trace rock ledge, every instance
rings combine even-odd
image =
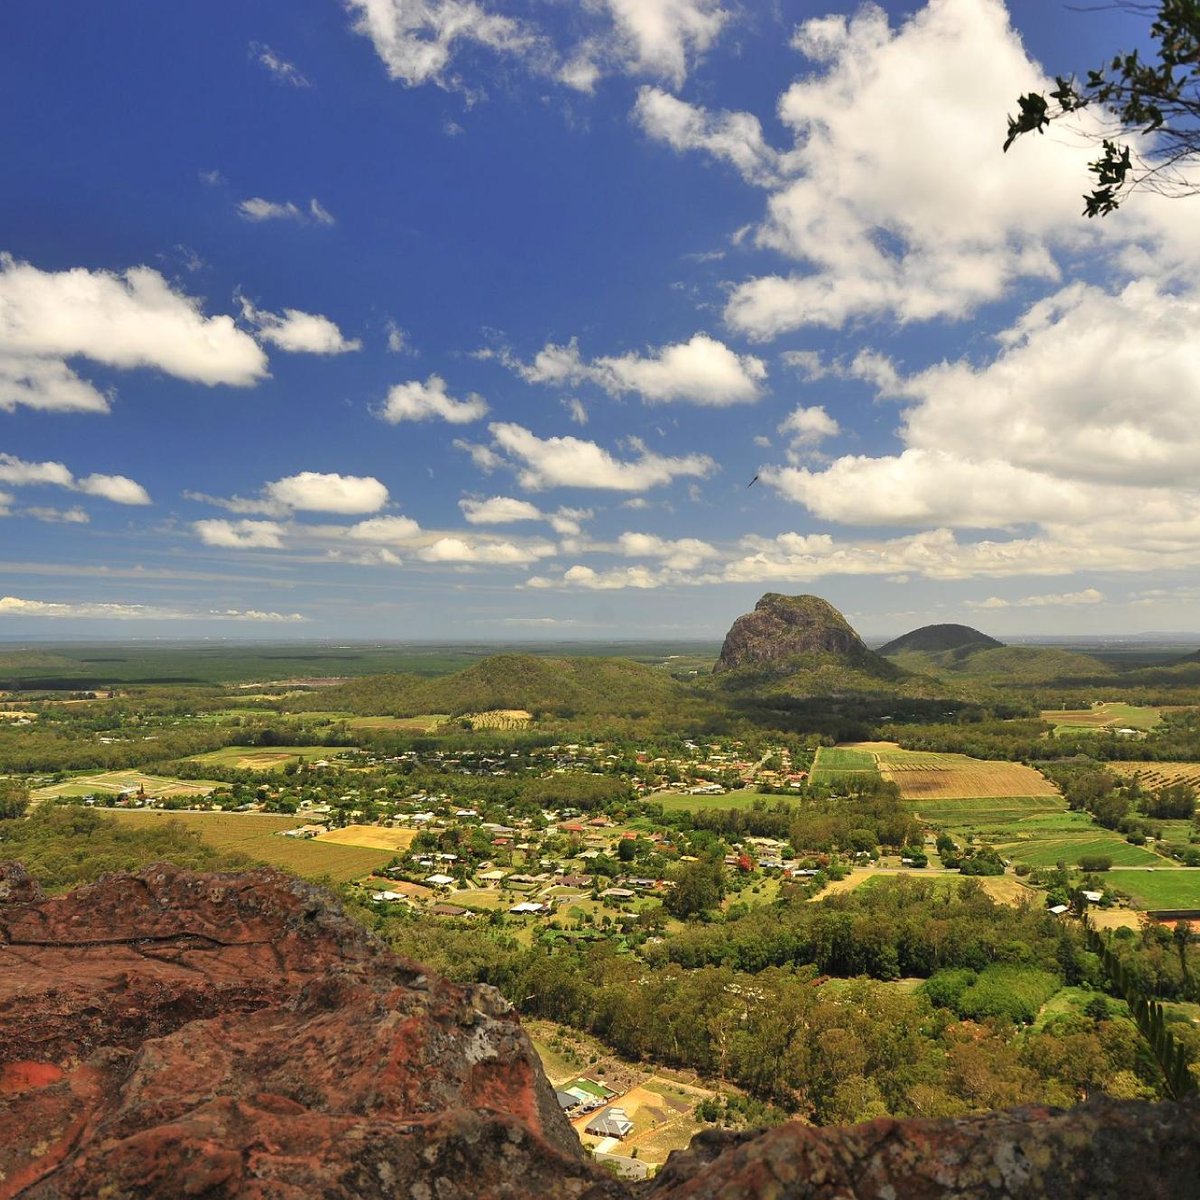
[[[1155,1200],[1196,1195],[1200,1168],[1200,1106],[1095,1102],[1067,1112],[1029,1108],[953,1121],[879,1121],[849,1129],[815,1129],[793,1124],[759,1134],[702,1134],[649,1184],[623,1185],[584,1158],[514,1014],[493,989],[454,986],[393,955],[346,917],[329,894],[273,870],[202,876],[164,865],[103,879],[64,897],[44,898],[19,866],[0,864],[0,1200],[246,1198],[253,1200],[457,1200],[520,1197],[587,1200],[771,1197],[775,1200],[929,1200],[953,1197]]]

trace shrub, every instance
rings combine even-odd
[[[1111,856],[1099,855],[1082,855],[1079,860],[1079,867],[1085,872],[1104,872],[1110,870],[1113,864]]]
[[[956,1009],[960,1016],[976,1019],[991,1017],[1007,1018],[1018,1023],[1031,1024],[1042,1006],[1061,987],[1061,979],[1052,973],[1031,967],[1006,964],[994,964],[985,968],[971,986],[965,989],[959,997]]]

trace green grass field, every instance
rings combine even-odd
[[[1076,866],[1082,856],[1102,855],[1110,858],[1114,866],[1153,866],[1164,863],[1164,859],[1141,847],[1131,845],[1117,834],[1093,826],[1088,832],[1072,836],[1049,835],[1022,842],[1000,843],[997,847],[1002,854],[1016,862],[1028,864],[1033,867],[1053,867],[1059,859],[1071,866]]]
[[[1066,815],[1066,803],[1060,796],[1014,796],[1014,797],[967,799],[924,799],[908,802],[923,818],[935,827],[950,829],[981,829],[1043,819],[1053,822]]]
[[[754,789],[743,789],[729,792],[723,795],[692,795],[672,793],[660,793],[646,798],[655,803],[661,803],[664,812],[688,811],[693,812],[715,810],[750,809],[757,800],[772,805],[787,797],[775,796],[765,796]]]
[[[829,785],[835,785],[845,781],[848,776],[865,775],[878,778],[878,772],[874,755],[869,751],[859,749],[840,747],[821,747],[816,754],[810,775],[811,782]]]
[[[221,784],[210,780],[181,780],[174,777],[149,775],[136,770],[123,770],[74,776],[66,781],[35,790],[31,795],[34,800],[53,799],[62,797],[75,798],[96,794],[114,796],[128,789],[144,788],[148,796],[205,796]]]
[[[232,746],[192,756],[188,761],[246,770],[269,771],[280,770],[290,762],[332,759],[345,752],[344,748],[324,746],[293,746],[281,747]]]
[[[1156,869],[1152,871],[1124,871],[1109,876],[1114,886],[1128,893],[1136,906],[1151,911],[1162,909],[1187,908],[1200,908],[1200,869]]]
[[[443,724],[451,718],[446,714],[425,714],[413,717],[378,716],[370,717],[352,717],[347,720],[347,726],[354,729],[391,730],[421,733],[433,733]]]
[[[196,831],[205,842],[219,850],[242,854],[259,863],[278,867],[309,879],[340,883],[360,878],[386,865],[394,856],[394,852],[276,836],[283,830],[305,824],[305,819],[267,814],[167,812],[139,810],[114,810],[105,813],[118,821],[143,826],[175,820]]]

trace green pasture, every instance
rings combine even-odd
[[[1156,868],[1148,871],[1123,871],[1109,876],[1114,887],[1129,894],[1134,905],[1139,908],[1152,911],[1162,909],[1187,908],[1200,908],[1200,869],[1189,868],[1171,869]]]
[[[876,761],[873,753],[865,750],[841,747],[820,747],[817,752],[814,762],[814,770],[864,772],[873,774],[876,770]]]
[[[94,794],[116,795],[128,789],[144,788],[149,797],[167,795],[194,795],[201,798],[222,784],[211,780],[182,780],[175,777],[150,775],[131,769],[73,776],[65,781],[34,790],[31,797],[35,800],[66,798],[78,798]]]
[[[389,730],[422,733],[432,733],[451,718],[448,714],[425,714],[412,717],[379,716],[353,717],[349,718],[346,723],[349,728],[369,730]]]
[[[1067,815],[1065,801],[1059,796],[1015,796],[972,799],[920,799],[906,802],[920,817],[934,827],[955,830],[971,830],[1004,826],[1017,822],[1023,823],[1044,818],[1051,821]]]
[[[664,812],[686,811],[691,812],[718,810],[744,810],[752,808],[757,801],[771,806],[781,800],[787,800],[786,796],[767,796],[752,789],[740,789],[721,795],[694,795],[671,793],[657,793],[647,797],[649,801],[661,804]]]
[[[277,867],[309,879],[340,883],[358,879],[386,866],[394,857],[395,852],[278,836],[282,831],[307,823],[303,818],[257,813],[164,812],[149,810],[110,810],[105,815],[142,828],[175,820],[195,831],[204,842],[223,852],[239,853],[258,863]]]
[[[1117,834],[1094,827],[1088,832],[1072,836],[1050,835],[1020,842],[998,844],[997,849],[1006,857],[1033,867],[1052,867],[1061,859],[1069,866],[1077,866],[1082,856],[1105,856],[1110,858],[1114,866],[1139,866],[1161,864],[1166,860],[1143,848],[1131,845]]]

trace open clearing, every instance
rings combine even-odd
[[[105,814],[123,822],[144,825],[175,820],[196,831],[203,841],[219,850],[242,854],[259,863],[275,866],[312,880],[327,879],[335,883],[358,879],[387,864],[394,852],[277,836],[281,831],[307,823],[303,818],[257,813],[207,813],[136,810],[111,810]]]
[[[1161,721],[1161,710],[1156,707],[1146,707],[1114,702],[1106,703],[1097,703],[1087,709],[1073,710],[1045,710],[1040,714],[1043,720],[1055,725],[1055,734],[1084,732],[1124,728],[1146,731],[1155,727]]]
[[[1109,876],[1113,886],[1129,894],[1133,903],[1138,907],[1148,911],[1183,908],[1200,908],[1200,869],[1156,869],[1152,871],[1122,871]]]
[[[203,780],[183,780],[170,777],[149,775],[135,770],[123,770],[76,776],[63,782],[34,790],[31,797],[35,800],[85,796],[95,793],[117,795],[130,789],[144,789],[147,797],[176,796],[204,797],[221,785],[215,781]]]
[[[280,770],[289,763],[307,762],[333,758],[345,752],[345,748],[325,746],[293,746],[268,748],[243,746],[233,746],[192,756],[190,761],[237,769],[260,771],[273,771]]]
[[[406,851],[417,835],[417,829],[391,829],[373,825],[363,825],[351,824],[339,829],[332,830],[318,835],[312,840],[319,843],[361,847],[399,852]]]
[[[1142,786],[1152,790],[1176,783],[1186,783],[1200,790],[1200,763],[1129,761],[1105,763],[1106,767],[1116,773],[1126,777],[1139,776]]]
[[[812,900],[819,900],[840,892],[851,891],[861,886],[870,887],[879,886],[882,879],[900,876],[931,882],[939,889],[955,889],[967,879],[956,872],[931,872],[924,869],[908,869],[875,868],[871,869],[855,869],[843,880],[832,882]],[[976,877],[986,893],[999,903],[1016,905],[1038,896],[1037,892],[1013,876]]]

